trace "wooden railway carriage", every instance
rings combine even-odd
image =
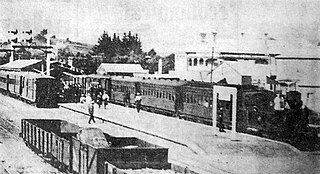
[[[139,83],[141,80],[141,78],[125,77],[112,77],[111,83],[111,87],[110,94],[111,92],[110,99],[116,103],[120,103],[120,104],[124,103],[125,94],[128,93],[129,93],[130,99],[129,103],[131,104],[129,105],[133,105],[135,101],[134,100],[136,93],[140,91],[140,87]]]
[[[192,81],[183,86],[183,90],[184,94],[183,103],[184,106],[180,116],[191,121],[203,123],[208,125],[212,125],[212,116],[213,94],[213,86],[218,84],[213,83],[199,82],[194,82]],[[216,109],[223,108],[223,123],[225,127],[231,127],[232,109],[232,101],[228,101],[218,100],[217,103],[218,105]],[[225,85],[227,84],[222,84]]]
[[[188,83],[190,84],[184,86],[183,89],[184,93],[183,104],[183,109],[181,112],[181,116],[186,119],[192,121],[199,122],[207,124],[212,124],[212,113],[213,91],[213,85],[207,84],[206,87],[199,87],[198,85],[192,84]]]
[[[141,105],[145,108],[154,110],[158,110],[168,114],[176,114],[183,109],[183,105],[182,100],[183,100],[182,89],[182,85],[186,83],[184,81],[170,80],[152,80],[146,79],[141,81],[141,86],[140,86],[142,97],[142,101]]]
[[[0,88],[7,93],[11,95],[15,96],[32,103],[36,103],[36,107],[57,107],[57,86],[54,78],[36,73],[30,72],[18,72],[4,71],[0,71]]]

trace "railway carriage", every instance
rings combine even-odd
[[[0,71],[0,86],[1,90],[8,94],[19,98],[28,102],[35,103],[37,107],[57,107],[57,91],[58,91],[55,79],[53,77],[41,75],[41,74],[30,72],[18,72],[4,71]]]
[[[182,91],[182,85],[186,83],[182,81],[172,80],[152,80],[146,79],[141,81],[141,84],[142,102],[141,104],[143,108],[160,111],[164,113],[172,115],[172,114],[176,114],[183,109],[183,105],[182,102],[183,98]]]
[[[112,88],[108,90],[106,91],[110,91],[110,98],[113,102],[121,104],[124,104],[125,95],[128,94],[129,94],[130,98],[129,102],[131,106],[132,105],[134,104],[134,99],[137,92],[140,92],[140,84],[141,78],[123,77],[112,77],[111,84],[109,87],[110,88],[110,87]]]
[[[181,116],[188,120],[199,122],[207,124],[212,124],[212,107],[213,95],[212,86],[214,85],[208,85],[208,83],[206,87],[200,87],[196,85],[192,84],[188,83],[190,84],[184,86],[183,89],[184,94],[183,103],[183,109],[181,112]]]

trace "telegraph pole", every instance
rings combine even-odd
[[[9,61],[9,62],[13,62],[14,60],[14,55],[16,46],[18,46],[17,44],[19,41],[18,36],[16,36],[16,38],[10,40],[9,38],[10,44],[10,48],[11,46],[12,51]],[[7,32],[12,34],[14,35],[19,35],[17,34],[19,33],[18,29],[14,29],[16,30],[9,31]],[[22,33],[30,35],[32,34],[32,30],[28,30],[26,31],[22,31]],[[30,39],[22,40],[23,42],[25,41],[31,44],[32,42],[32,36]]]
[[[50,57],[47,51],[46,52],[46,73],[49,77],[50,75]],[[46,46],[50,47],[50,37],[48,37],[47,40]]]
[[[9,64],[10,63],[14,61],[14,53],[15,51],[13,47],[15,44],[13,44],[18,42],[18,38],[16,37],[15,39],[11,39],[11,41],[9,38],[10,43],[10,47],[12,50],[9,60]],[[17,30],[8,31],[8,33],[10,33],[14,35],[17,35],[18,34],[18,30],[16,29]]]
[[[214,54],[214,49],[216,41],[216,38],[217,32],[212,32],[213,36],[213,40],[212,53],[211,69],[210,72],[211,70],[210,83],[212,83],[213,73],[213,68]]]

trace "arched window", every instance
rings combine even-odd
[[[204,61],[203,58],[200,58],[199,63],[199,65],[203,65]]]
[[[207,66],[213,64],[213,60],[211,59],[207,59],[205,62],[206,67]]]
[[[196,65],[197,67],[198,62],[197,58],[195,58],[193,62],[195,67]]]
[[[190,58],[189,57],[188,62],[189,66],[192,66],[192,59]]]

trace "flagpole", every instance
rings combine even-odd
[[[210,79],[210,83],[214,82],[212,81],[213,75],[213,68],[214,54],[214,49],[216,41],[216,38],[217,32],[212,32],[213,36],[213,42],[212,51],[212,55],[211,59],[212,57],[211,61],[212,59],[211,64],[211,73],[210,71],[211,74]]]
[[[211,68],[211,72],[210,83],[212,83],[213,73],[213,67],[214,53],[214,47],[212,47],[212,55]]]

